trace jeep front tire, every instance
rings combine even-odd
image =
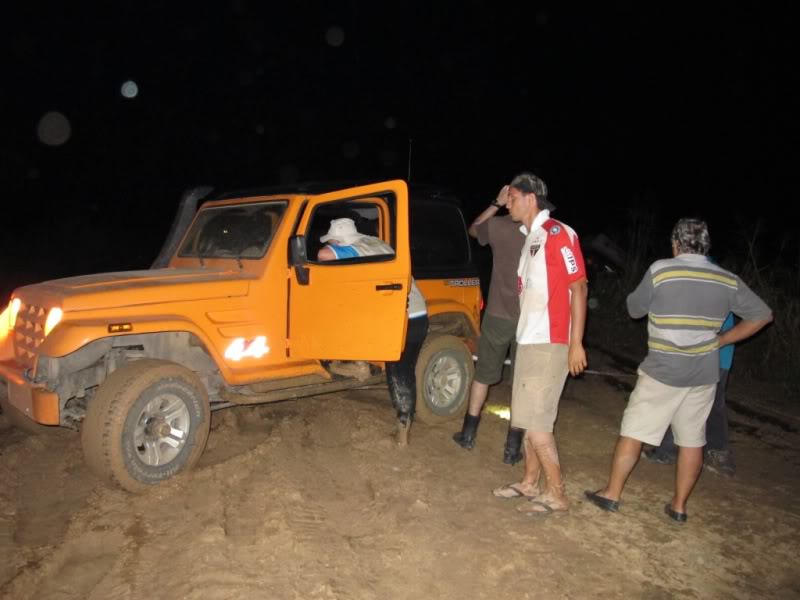
[[[130,363],[113,372],[100,387],[96,396],[89,404],[82,428],[82,445],[86,462],[97,475],[130,491],[141,491],[192,468],[200,458],[207,440],[210,422],[209,402],[203,385],[193,372],[177,364],[159,360],[145,359]]]
[[[461,339],[452,335],[433,335],[426,340],[420,352],[416,367],[417,390],[416,415],[420,421],[430,424],[440,423],[462,417],[468,402],[470,385],[474,374],[474,366],[471,353]]]

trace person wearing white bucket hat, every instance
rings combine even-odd
[[[349,218],[339,218],[331,221],[328,233],[320,237],[321,242],[327,244],[318,252],[318,259],[323,261],[385,254],[394,254],[394,250],[385,242],[375,237],[359,233],[353,220]]]
[[[429,324],[426,301],[412,278],[407,301],[408,323],[405,345],[398,361],[386,361],[386,372],[391,399],[398,415],[397,443],[403,446],[407,445],[409,431],[414,418],[416,401],[416,362],[427,334]],[[394,250],[385,242],[375,237],[359,233],[353,220],[349,218],[340,218],[331,221],[328,233],[320,237],[320,242],[327,244],[318,253],[318,260],[327,261],[385,254],[394,254]],[[362,361],[350,365],[357,369],[363,366],[368,372],[368,365]],[[335,365],[337,369],[346,369],[340,374],[347,374],[347,365]]]

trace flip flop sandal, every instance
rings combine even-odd
[[[538,497],[539,493],[532,495],[525,494],[519,487],[520,483],[508,483],[493,490],[492,493],[496,498],[507,499],[526,498],[530,499]]]
[[[536,516],[543,515],[549,515],[555,513],[563,513],[568,512],[568,508],[554,508],[545,502],[534,500],[530,500],[529,502],[517,507],[517,511],[524,514]]]

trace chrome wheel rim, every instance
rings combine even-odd
[[[137,419],[134,434],[134,446],[139,460],[149,466],[156,467],[165,465],[175,459],[186,444],[191,425],[189,410],[185,402],[179,397],[173,394],[161,394],[147,403]]]
[[[447,354],[440,354],[428,366],[425,384],[425,391],[426,399],[432,407],[443,409],[448,407],[458,400],[464,381],[464,376],[459,360]]]

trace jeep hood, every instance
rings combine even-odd
[[[98,309],[241,296],[247,294],[253,275],[237,271],[201,269],[166,269],[131,271],[71,277],[22,287],[14,293],[26,303],[44,307],[59,306],[66,312]]]

